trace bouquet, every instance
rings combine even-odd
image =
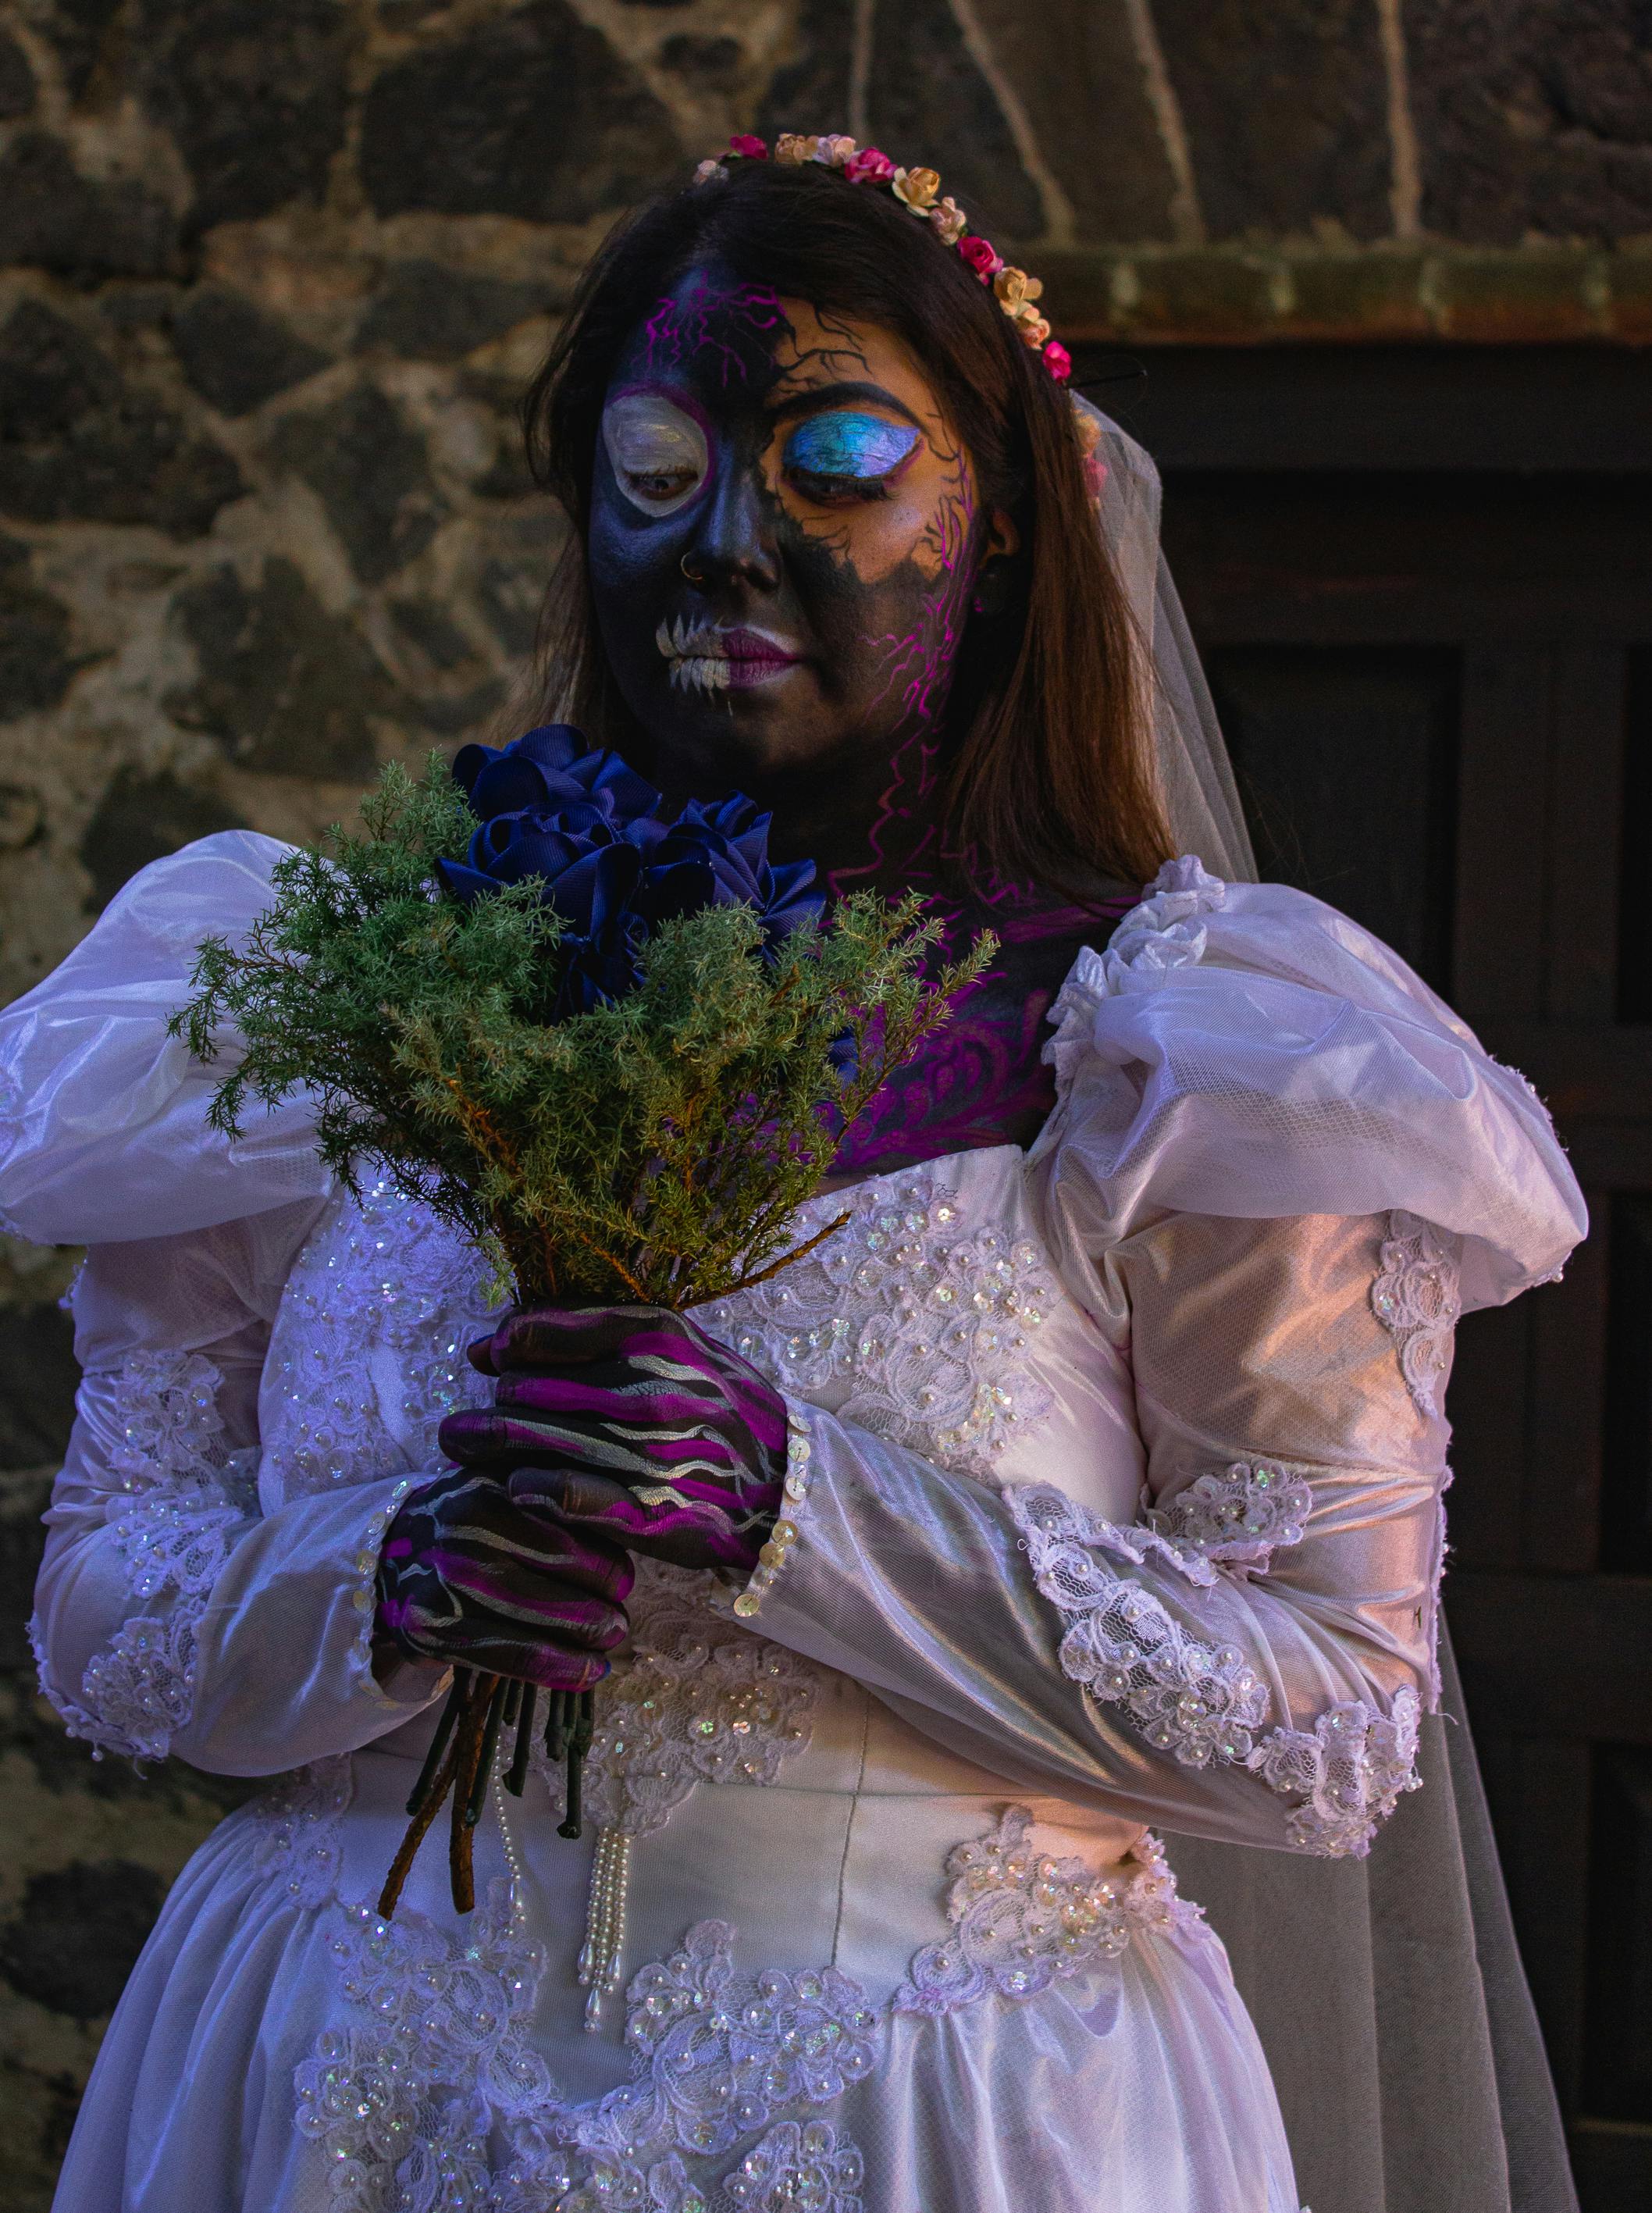
[[[393,765],[361,805],[362,828],[277,863],[271,905],[241,944],[209,937],[198,956],[194,997],[172,1024],[204,1062],[237,1039],[209,1112],[213,1126],[236,1136],[251,1100],[271,1106],[299,1088],[315,1098],[320,1155],[352,1192],[369,1167],[459,1227],[489,1255],[498,1299],[633,1301],[680,1309],[737,1292],[796,1260],[848,1218],[789,1246],[790,1217],[827,1175],[844,1134],[997,950],[985,934],[964,960],[924,974],[939,933],[920,900],[854,893],[824,919],[812,863],[770,864],[767,818],[742,796],[666,814],[661,797],[615,753],[587,749],[578,731],[552,724],[503,749],[467,745],[449,770],[434,753],[418,779]],[[387,1915],[439,1806],[453,1792],[450,1863],[455,1905],[473,1905],[470,1847],[503,1729],[517,1730],[506,1787],[521,1792],[536,1717],[534,1687],[460,1669],[408,1809],[412,1822],[380,1903]],[[569,1760],[567,1835],[579,1835],[579,1764],[592,1737],[591,1694],[552,1693],[546,1739],[552,1758]]]

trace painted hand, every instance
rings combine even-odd
[[[440,1430],[442,1451],[463,1466],[504,1479],[513,1502],[554,1516],[568,1527],[682,1566],[753,1567],[780,1509],[788,1455],[784,1399],[753,1369],[679,1313],[646,1307],[539,1307],[513,1314],[491,1337],[470,1347],[472,1364],[497,1379],[494,1407],[450,1415]]]
[[[421,1487],[406,1499],[387,1530],[378,1565],[377,1627],[403,1652],[565,1691],[588,1690],[609,1673],[604,1654],[623,1641],[629,1627],[622,1603],[635,1581],[631,1563],[620,1547],[513,1502],[499,1482],[488,1477],[454,1469]]]

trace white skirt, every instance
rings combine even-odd
[[[698,1789],[632,1850],[624,1982],[591,2031],[576,1974],[594,1840],[562,1841],[542,1776],[521,1801],[496,1799],[477,1834],[478,1912],[462,1920],[447,1901],[443,1825],[430,1838],[392,1924],[370,1905],[405,1824],[404,1805],[430,1722],[283,1783],[223,1823],[178,1880],[109,2027],[64,2165],[54,2213],[1298,2213],[1289,2156],[1267,2066],[1217,1939],[1155,1869],[1109,1871],[1075,1808],[936,1787],[978,1776],[886,1722],[884,1757],[869,1759],[863,1715],[857,1791],[808,1787],[813,1752],[782,1783]],[[887,1756],[901,1737],[916,1748],[904,1773]]]

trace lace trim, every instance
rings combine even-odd
[[[223,1379],[216,1364],[200,1354],[160,1349],[131,1354],[124,1360],[112,1386],[112,1409],[119,1438],[108,1454],[108,1466],[120,1491],[140,1493],[181,1478],[208,1481],[229,1457],[223,1442],[224,1424],[216,1402]]]
[[[1389,1236],[1381,1244],[1381,1269],[1372,1285],[1371,1303],[1377,1318],[1394,1338],[1402,1375],[1413,1401],[1425,1418],[1438,1418],[1442,1413],[1441,1395],[1449,1368],[1454,1331],[1462,1314],[1459,1272],[1454,1255],[1427,1222],[1410,1213],[1395,1210],[1388,1216]]]
[[[705,1308],[703,1323],[792,1396],[820,1396],[846,1383],[849,1395],[833,1409],[859,1425],[955,1471],[990,1478],[998,1455],[1046,1418],[1053,1400],[1028,1360],[1028,1338],[1043,1323],[1057,1288],[1038,1247],[991,1228],[965,1229],[954,1198],[922,1167],[806,1203],[793,1220],[801,1240],[847,1211],[851,1219],[809,1255],[769,1283]]]
[[[835,2161],[834,2187],[848,2191],[856,2155],[846,2137],[796,2139],[776,2124],[789,2108],[825,2106],[873,2069],[879,2022],[858,1985],[836,1970],[735,1977],[728,1923],[697,1923],[672,1958],[641,1969],[628,1990],[626,2041],[633,2058],[633,2080],[598,2099],[576,2104],[560,2098],[530,2035],[544,1954],[522,1936],[503,1879],[466,1931],[452,1939],[412,1914],[389,1924],[364,1906],[343,1909],[330,1945],[355,2016],[349,2027],[325,2031],[295,2073],[298,2130],[324,2154],[330,2201],[344,2213],[427,2213],[471,2206],[497,2213],[586,2213],[620,2206],[655,2213],[704,2213],[707,2198],[683,2161],[723,2158],[753,2131],[771,2131],[725,2182],[747,2186],[747,2205],[783,2207],[785,2168]]]
[[[1273,1549],[1301,1543],[1314,1503],[1308,1484],[1283,1467],[1267,1464],[1235,1462],[1225,1471],[1204,1473],[1164,1507],[1152,1507],[1143,1493],[1145,1521],[1177,1544],[1193,1547],[1207,1560],[1266,1571]]]
[[[1326,1857],[1365,1856],[1378,1824],[1393,1814],[1400,1794],[1422,1788],[1415,1769],[1421,1705],[1413,1689],[1397,1691],[1387,1717],[1360,1699],[1334,1705],[1319,1716],[1311,1734],[1283,1728],[1272,1731],[1248,1763],[1277,1792],[1304,1801],[1289,1816],[1286,1833],[1294,1847]]]
[[[1118,1578],[1095,1555],[1118,1548],[1118,1533],[1052,1488],[1039,1487],[1006,1494],[1029,1552],[1037,1585],[1069,1624],[1058,1653],[1063,1671],[1102,1704],[1122,1704],[1149,1745],[1187,1765],[1242,1765],[1282,1794],[1302,1800],[1287,1821],[1287,1839],[1299,1849],[1328,1856],[1364,1856],[1378,1822],[1392,1812],[1400,1791],[1421,1787],[1414,1768],[1420,1702],[1408,1687],[1397,1692],[1387,1716],[1359,1700],[1336,1704],[1319,1717],[1312,1734],[1283,1727],[1259,1741],[1254,1734],[1269,1712],[1268,1693],[1237,1646],[1206,1644],[1184,1631],[1154,1594]]]
[[[1180,1899],[1159,1840],[1146,1834],[1120,1869],[1097,1876],[1079,1859],[1040,1856],[1027,1840],[1033,1818],[1027,1808],[1011,1806],[989,1837],[958,1844],[946,1860],[946,1871],[953,1879],[945,1903],[953,1936],[919,1952],[892,2002],[893,2009],[938,2016],[991,1994],[1018,2001],[1035,1997],[1052,1984],[1124,1953],[1136,1934],[1147,1930],[1203,1932],[1202,1910]]]

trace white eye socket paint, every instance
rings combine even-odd
[[[684,506],[701,489],[709,470],[707,439],[698,421],[657,392],[633,392],[620,395],[607,404],[602,418],[602,436],[619,487],[633,505],[650,515],[668,515]]]

